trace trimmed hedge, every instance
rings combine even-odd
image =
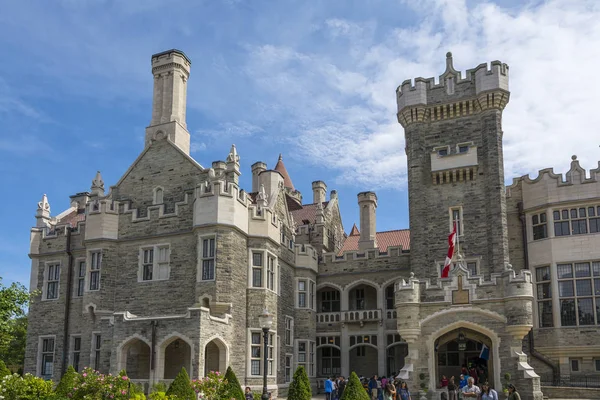
[[[312,397],[310,381],[309,380],[306,372],[303,366],[299,366],[295,372],[292,382],[290,383],[287,400],[311,400]]]
[[[184,400],[196,400],[196,394],[193,388],[192,389],[190,378],[184,366],[169,387],[166,393],[167,396],[176,395],[177,399]]]
[[[358,377],[355,372],[352,372],[349,379],[342,396],[341,400],[370,400],[369,396],[362,385]]]
[[[233,398],[237,400],[245,400],[245,395],[237,378],[234,372],[230,366],[229,366],[224,377],[226,382],[223,388],[223,392],[219,398],[229,400]]]

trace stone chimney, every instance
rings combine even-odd
[[[314,181],[313,183],[312,181],[313,199],[313,203],[322,203],[326,201],[327,186],[326,185],[323,181]]]
[[[370,191],[368,192],[362,192],[358,194],[358,201],[360,212],[360,228],[359,251],[365,251],[365,250],[377,248],[376,233],[376,219],[377,197],[375,193]]]
[[[150,125],[146,130],[145,147],[149,146],[154,141],[168,139],[188,155],[190,151],[190,135],[187,130],[186,115],[187,81],[189,77],[191,63],[188,57],[181,51],[173,49],[153,55],[151,59],[154,82],[152,117]]]
[[[260,161],[255,163],[251,166],[252,172],[252,192],[255,193],[259,191],[260,189],[260,181],[259,177],[260,173],[266,170],[267,169],[267,165],[263,162]]]

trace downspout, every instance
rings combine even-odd
[[[70,304],[72,296],[72,281],[73,257],[71,249],[71,240],[72,228],[67,226],[66,249],[66,253],[68,256],[67,283],[67,287],[65,299],[63,337],[63,356],[61,378],[66,372],[67,368],[69,351],[67,350],[69,345],[69,324]]]
[[[544,355],[535,350],[535,343],[533,329],[531,329],[528,334],[528,338],[529,348],[531,356],[535,358],[550,367],[553,372],[553,383],[557,384],[559,380],[559,368],[554,362]],[[529,263],[528,248],[527,238],[526,219],[524,209],[523,202],[518,202],[519,219],[521,223],[522,237],[522,241],[524,256],[524,268],[528,270],[530,269]]]

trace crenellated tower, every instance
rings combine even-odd
[[[453,221],[457,222],[461,251],[469,268],[474,274],[488,276],[493,272],[501,272],[508,261],[508,250],[502,142],[502,112],[509,100],[508,79],[508,65],[494,60],[490,66],[483,64],[467,71],[464,78],[453,66],[452,53],[447,53],[445,71],[436,83],[434,78],[416,78],[413,85],[408,79],[397,90],[398,120],[405,130],[408,176],[412,266],[421,276],[436,280],[447,249],[447,236],[453,225]]]

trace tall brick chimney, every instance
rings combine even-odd
[[[376,219],[377,197],[375,193],[370,191],[368,192],[362,192],[358,194],[358,201],[360,212],[360,228],[359,251],[364,251],[368,249],[372,249],[377,248],[376,233]]]

